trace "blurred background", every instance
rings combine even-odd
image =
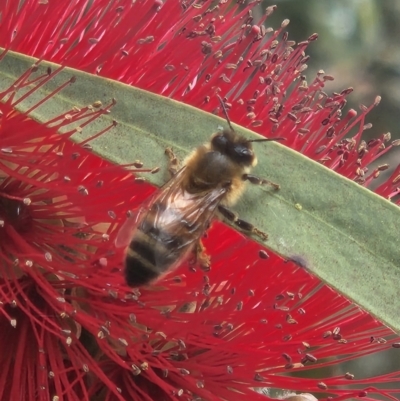
[[[308,63],[309,69],[305,71],[308,81],[312,80],[318,70],[323,69],[326,73],[335,77],[334,81],[328,83],[326,89],[328,93],[334,91],[339,92],[343,89],[353,87],[354,91],[348,98],[348,108],[359,110],[359,104],[362,103],[369,106],[377,95],[382,96],[382,102],[367,116],[367,122],[372,123],[373,128],[365,132],[365,138],[369,139],[390,131],[393,139],[400,139],[400,0],[265,0],[262,5],[262,9],[275,4],[279,7],[267,20],[267,25],[277,29],[283,19],[290,19],[288,30],[290,39],[297,42],[305,40],[313,33],[319,33],[319,38],[308,47],[306,53],[312,57]],[[390,163],[391,168],[379,177],[382,181],[389,176],[393,168],[400,163],[400,149],[396,148],[376,164]]]

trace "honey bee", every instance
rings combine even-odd
[[[209,142],[197,147],[186,159],[180,169],[178,160],[170,148],[165,149],[170,162],[169,170],[172,176],[171,180],[164,185],[151,201],[148,208],[141,210],[136,217],[128,219],[123,225],[116,238],[116,247],[127,246],[125,260],[125,283],[134,288],[152,283],[173,270],[192,253],[196,262],[204,269],[208,270],[210,263],[201,242],[201,238],[210,225],[217,212],[243,230],[266,239],[266,235],[251,224],[238,218],[237,214],[227,208],[234,205],[244,192],[246,181],[256,184],[269,184],[278,189],[279,185],[250,174],[251,169],[256,165],[257,159],[252,148],[252,142],[275,140],[280,140],[285,138],[261,139],[250,140],[236,133],[232,127],[223,102],[220,97],[221,104],[230,127],[212,135]]]

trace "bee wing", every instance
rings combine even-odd
[[[143,212],[143,208],[140,208],[137,212],[127,218],[127,219],[122,225],[119,230],[115,240],[115,247],[120,248],[127,247],[131,240],[132,234],[140,219],[140,217]]]
[[[182,241],[180,246],[177,246],[176,250],[189,245],[199,239],[208,227],[213,216],[216,208],[227,189],[222,186],[196,194],[189,193],[182,188],[182,182],[185,178],[184,167],[173,178],[167,185],[163,187],[160,193],[156,198],[153,204],[158,209],[149,212],[154,213],[152,217],[154,227],[167,234],[165,239],[165,243],[178,237]],[[187,241],[183,240],[186,236]]]
[[[167,182],[152,198],[151,202],[146,202],[146,206],[142,207],[135,213],[127,218],[127,219],[122,225],[119,230],[115,240],[115,246],[118,248],[126,248],[129,244],[132,238],[133,232],[137,226],[141,218],[150,205],[154,203],[158,199],[163,198],[167,194],[169,189],[174,185],[174,179],[181,179],[184,169],[183,167],[173,179]]]

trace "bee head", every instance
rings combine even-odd
[[[256,162],[256,158],[252,146],[251,142],[244,138],[238,135],[232,130],[225,130],[214,135],[211,139],[211,146],[212,150],[217,151],[226,156],[236,163],[245,166],[253,166]]]
[[[252,148],[252,142],[273,141],[285,140],[285,138],[280,137],[276,138],[250,139],[245,138],[239,135],[234,131],[223,100],[219,95],[217,95],[220,101],[224,113],[229,126],[229,130],[226,129],[221,132],[214,135],[211,139],[211,148],[215,151],[217,151],[227,156],[234,162],[246,167],[255,166],[257,163],[257,159]]]

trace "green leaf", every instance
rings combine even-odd
[[[400,330],[400,237],[397,232],[400,219],[400,209],[386,200],[278,143],[269,142],[255,144],[259,162],[253,173],[281,184],[281,189],[276,191],[268,187],[249,186],[248,190],[236,208],[240,215],[269,234],[266,246],[287,258],[301,258],[313,273],[389,325]],[[84,131],[78,139],[88,137],[113,119],[118,120],[118,126],[92,143],[94,150],[105,158],[117,163],[130,163],[139,158],[149,167],[160,166],[165,172],[166,160],[164,153],[165,147],[172,146],[179,157],[184,157],[191,149],[204,142],[221,126],[227,125],[224,120],[184,104],[113,81],[66,68],[41,91],[41,97],[75,75],[78,80],[33,113],[33,117],[41,121],[46,121],[51,117],[65,111],[74,105],[83,106],[99,100],[104,104],[115,98],[117,103],[110,113]],[[0,64],[1,89],[6,88],[33,63],[34,59],[10,52]],[[164,182],[162,173],[145,177],[155,184],[160,185]],[[19,106],[24,110],[40,98],[35,94]],[[236,126],[238,132],[248,137],[256,137],[255,132]],[[43,62],[41,68],[45,69],[49,64],[55,69],[55,65]],[[320,308],[329,308],[328,304]]]

